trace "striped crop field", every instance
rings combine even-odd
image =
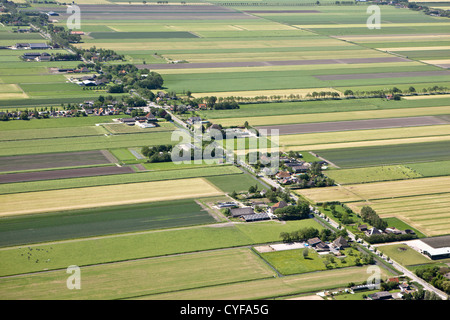
[[[213,121],[224,126],[242,125],[246,121],[253,126],[276,125],[286,124],[318,122],[343,121],[370,119],[386,118],[405,117],[423,116],[442,115],[450,112],[450,106],[443,106],[441,107],[405,108],[406,109],[394,109],[384,110],[381,114],[379,110],[339,112],[300,114],[279,115],[269,116],[260,116],[236,118],[224,118],[214,119]]]
[[[161,201],[221,195],[224,194],[210,183],[201,178],[194,178],[192,179],[185,179],[124,184],[59,190],[21,193],[0,196],[1,201],[4,204],[0,210],[0,216],[22,214],[57,211],[127,204],[157,201]],[[67,201],[70,197],[71,201]]]
[[[446,234],[450,232],[450,214],[447,209],[450,204],[450,175],[445,177],[425,178],[396,181],[367,183],[316,189],[310,189],[295,191],[306,198],[315,202],[338,201],[345,202],[358,213],[363,206],[368,205],[375,209],[381,217],[397,217],[428,236]]]
[[[296,192],[315,202],[335,201],[350,202],[384,199],[403,197],[417,196],[425,194],[429,195],[433,194],[450,193],[450,176],[443,177],[421,178],[420,180],[414,179],[396,181],[380,182],[347,185],[343,187],[338,186],[334,187],[297,190]]]
[[[435,126],[422,126],[418,127],[396,128],[379,129],[359,130],[354,130],[335,132],[311,133],[302,134],[284,135],[279,137],[279,144],[283,147],[301,145],[331,144],[336,143],[344,143],[356,141],[387,140],[392,139],[437,136],[448,136],[450,133],[450,125],[437,125]]]
[[[450,233],[450,212],[447,210],[450,205],[450,192],[447,193],[410,196],[390,199],[372,200],[368,202],[360,202],[349,204],[352,208],[359,211],[365,205],[370,205],[382,218],[391,217],[395,217],[399,218],[405,222],[428,236],[434,236],[446,234]]]

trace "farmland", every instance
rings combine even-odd
[[[329,188],[321,191],[317,190],[311,190],[299,191],[300,194],[316,202],[333,201],[341,201],[346,203],[358,213],[363,206],[370,205],[382,217],[397,217],[427,235],[432,236],[446,234],[450,228],[449,223],[448,214],[444,209],[448,204],[449,195],[448,180],[448,176],[441,177],[399,180],[401,181],[377,182],[362,184],[355,184]]]
[[[9,215],[66,210],[102,206],[128,204],[134,203],[189,198],[197,196],[201,197],[218,195],[223,194],[209,183],[200,178],[134,183],[122,185],[116,185],[70,189],[1,195],[6,204],[1,213],[2,216]],[[70,195],[73,200],[69,203],[65,202],[66,197]],[[167,194],[166,188],[173,189],[174,194]],[[22,198],[22,202],[17,201]]]
[[[381,5],[382,29],[367,29],[367,3],[339,5],[330,0],[321,1],[320,5],[290,1],[266,5],[229,1],[172,3],[102,0],[76,2],[83,13],[79,39],[59,48],[40,50],[53,54],[84,53],[81,59],[69,61],[25,61],[22,49],[0,49],[0,113],[18,113],[0,122],[0,296],[4,299],[270,299],[345,287],[352,283],[364,283],[368,278],[367,268],[356,266],[352,252],[346,250],[329,271],[323,262],[326,258],[311,249],[307,260],[302,249],[257,254],[253,247],[282,242],[282,235],[311,227],[321,232],[329,225],[318,218],[248,222],[232,217],[216,203],[235,200],[242,208],[260,200],[263,205],[252,205],[257,213],[292,195],[312,204],[339,200],[357,213],[368,204],[394,227],[415,229],[421,237],[450,234],[449,199],[450,187],[450,77],[448,57],[450,45],[449,19],[390,5]],[[248,125],[256,129],[278,129],[281,136],[267,142],[269,149],[302,152],[304,162],[326,161],[320,171],[335,182],[332,187],[295,189],[284,185],[289,193],[267,194],[275,183],[242,163],[164,162],[175,142],[171,133],[180,127],[191,133],[188,118],[200,116],[205,133],[212,123],[227,127]],[[16,26],[0,23],[0,46],[48,41],[67,29],[66,5],[34,3],[20,11],[58,12],[53,29],[36,22],[42,32],[16,32]],[[67,268],[70,264],[83,268],[82,290],[66,290]],[[234,151],[243,155],[266,138],[261,136],[235,140]],[[103,86],[71,81],[74,76],[107,81]],[[420,256],[407,252],[401,262],[407,265],[421,263]],[[164,82],[156,87],[144,81],[154,75],[145,69],[160,74]],[[380,269],[383,280],[394,275],[388,264]],[[81,67],[92,62],[87,71],[56,71]],[[234,99],[238,106],[230,108],[219,104]],[[26,109],[31,120],[19,120]],[[127,125],[117,119],[136,118]],[[143,121],[156,126],[140,127]],[[399,256],[395,248],[388,254]]]

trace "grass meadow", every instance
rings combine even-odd
[[[68,290],[66,286],[67,275],[63,269],[43,274],[39,274],[3,279],[1,284],[2,298],[7,299],[39,299],[42,295],[42,291],[47,292],[46,299],[115,299],[132,298],[152,294],[182,291],[200,287],[212,287],[228,283],[247,282],[253,280],[273,277],[273,271],[248,249],[232,249],[167,257],[120,262],[104,265],[91,266],[82,268],[82,290]],[[34,283],[30,286],[26,285],[30,281]]]
[[[340,184],[369,183],[372,182],[398,180],[418,178],[424,176],[405,166],[401,165],[397,165],[391,166],[369,167],[348,169],[334,170],[327,171],[326,175],[333,179]]]
[[[202,226],[149,231],[80,239],[10,247],[0,249],[0,256],[3,262],[0,266],[0,274],[1,276],[65,268],[71,264],[82,266],[137,259],[216,249],[225,248],[280,241],[279,233],[284,232],[291,232],[300,228],[313,226],[318,229],[322,228],[320,224],[310,219],[290,221],[283,224],[272,221],[248,224],[218,224],[214,226]],[[23,254],[31,249],[32,259],[28,260],[28,254]]]

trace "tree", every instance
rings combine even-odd
[[[304,259],[306,259],[308,257],[309,253],[309,252],[308,248],[305,248],[302,253]]]

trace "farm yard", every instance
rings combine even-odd
[[[248,223],[244,217],[234,218],[215,203],[232,201],[256,211],[272,210],[285,200],[284,195],[269,197],[272,185],[259,171],[253,172],[244,164],[189,162],[181,164],[153,159],[145,152],[162,146],[156,156],[167,156],[176,142],[171,135],[192,117],[200,117],[206,133],[210,125],[279,130],[279,138],[268,142],[269,150],[298,151],[305,162],[323,161],[321,173],[334,184],[326,187],[286,188],[290,194],[312,205],[337,201],[347,206],[355,219],[364,206],[370,206],[391,226],[415,229],[421,238],[450,234],[449,200],[450,196],[450,60],[450,24],[449,19],[395,5],[381,5],[381,29],[367,29],[367,3],[338,4],[330,0],[299,4],[289,0],[282,4],[269,0],[267,5],[227,1],[168,3],[108,0],[78,1],[83,18],[78,39],[62,47],[37,51],[66,55],[84,48],[84,56],[76,60],[25,61],[23,49],[0,49],[0,116],[10,112],[61,112],[57,117],[23,120],[0,121],[0,297],[7,300],[26,299],[277,299],[364,283],[368,279],[367,267],[358,265],[351,248],[341,252],[345,257],[336,257],[331,271],[323,262],[330,254],[322,256],[312,250],[298,249],[261,253],[254,248],[283,242],[282,234],[308,229],[339,231],[315,215],[302,219],[270,219]],[[0,48],[23,43],[49,43],[54,32],[44,27],[42,32],[20,32],[6,22],[0,25]],[[20,11],[56,12],[53,30],[66,30],[66,5],[31,3]],[[407,266],[426,263],[422,254],[399,251],[397,244],[381,250]],[[70,264],[83,268],[82,290],[66,290],[67,268]],[[234,141],[235,153],[245,155],[256,140],[261,146],[261,136]],[[144,90],[138,84],[155,71],[164,80],[160,87]],[[73,76],[98,79],[104,76],[111,82],[89,88],[73,81]],[[377,257],[383,281],[401,273]],[[230,109],[209,107],[211,95],[217,98],[216,104],[234,100],[239,107]],[[67,110],[88,110],[87,104],[95,114],[72,114]],[[133,107],[133,100],[142,98],[146,107]],[[145,116],[152,125],[140,127],[139,118]],[[90,62],[89,72],[56,71],[81,69]],[[187,102],[195,99],[199,106],[190,107]],[[105,71],[111,67],[121,78]],[[100,109],[109,111],[96,115]]]

